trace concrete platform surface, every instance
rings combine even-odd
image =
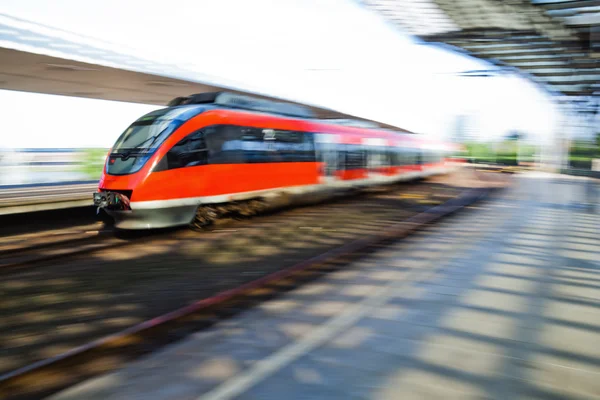
[[[600,399],[600,220],[595,183],[563,177],[527,176],[516,179],[514,186],[488,203],[483,203],[406,240],[253,309],[140,360],[119,371],[83,383],[51,397],[56,400],[79,399],[178,399],[433,399]]]

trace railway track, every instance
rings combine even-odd
[[[43,263],[71,258],[77,256],[129,244],[129,242],[115,238],[101,232],[84,232],[82,237],[49,243],[42,244],[31,247],[7,250],[0,258],[0,274],[5,273],[10,269],[25,268],[36,266]]]
[[[233,268],[227,273],[219,272],[219,267],[226,268],[227,260],[220,260],[217,253],[212,259],[212,268],[204,270],[204,276],[211,291],[195,291],[189,296],[183,296],[178,303],[168,304],[163,310],[178,309],[138,323],[128,322],[129,327],[117,333],[106,331],[107,335],[66,351],[9,372],[0,379],[3,394],[17,398],[37,398],[95,374],[109,370],[128,360],[221,319],[237,310],[278,292],[336,267],[332,262],[358,256],[367,249],[405,235],[445,215],[450,214],[481,196],[488,189],[479,189],[425,212],[420,212],[422,206],[394,215],[383,213],[368,214],[362,209],[364,223],[371,222],[371,228],[364,227],[352,233],[351,224],[342,224],[341,219],[347,216],[348,208],[339,210],[336,218],[331,218],[337,206],[333,205],[291,211],[281,218],[269,218],[253,224],[235,224],[229,229],[217,229],[207,235],[213,243],[213,249],[221,248],[221,244],[250,237],[258,231],[272,229],[266,235],[241,246],[266,246],[275,244],[271,233],[278,232],[284,236],[289,234],[289,227],[297,233],[288,237],[302,243],[301,237],[335,239],[327,246],[321,246],[311,253],[306,251],[300,253],[306,258],[289,257],[269,269],[265,265],[257,271],[256,265],[273,262],[273,258],[258,256],[259,260],[243,269]],[[179,232],[174,235],[182,248],[198,245],[197,234]],[[389,194],[382,193],[370,206],[384,208],[387,200],[396,205],[403,204],[404,200],[389,200]],[[176,281],[163,281],[165,287],[177,290]],[[122,298],[116,301],[120,305],[132,305]],[[378,214],[378,222],[368,221]],[[94,271],[88,264],[84,272]],[[324,215],[328,215],[330,220],[324,221]],[[338,235],[328,235],[322,233],[332,232]],[[199,298],[206,298],[198,302],[193,302]]]
[[[134,244],[142,244],[171,234],[173,230],[128,232],[124,233],[118,232],[111,228],[95,226],[90,229],[67,230],[50,234],[46,233],[44,237],[36,237],[8,240],[0,248],[0,276],[12,272],[16,269],[24,269],[42,266],[50,262],[67,261],[79,256],[88,255],[98,252],[123,247]]]
[[[76,226],[59,230],[45,231],[40,234],[26,234],[4,237],[0,246],[0,275],[16,268],[24,269],[47,263],[110,249],[114,249],[136,243],[141,243],[153,240],[157,237],[173,234],[173,229],[153,231],[142,231],[123,233],[118,234],[115,230],[100,223],[90,225]],[[374,189],[360,193],[359,196],[368,196],[373,194],[393,192],[392,188]],[[423,210],[428,206],[410,201],[406,201],[403,206],[412,210]],[[275,213],[282,210],[274,210],[262,214],[266,215]],[[415,199],[422,200],[422,194]],[[415,200],[410,197],[406,200]],[[213,226],[206,230],[214,229]]]
[[[103,250],[111,249],[145,241],[151,241],[157,238],[175,234],[178,239],[190,238],[186,228],[148,231],[119,232],[100,223],[82,226],[75,226],[63,229],[44,231],[40,233],[29,233],[3,237],[0,247],[0,275],[14,268],[24,268],[36,266],[52,261],[62,260]],[[419,211],[426,209],[428,205],[418,203],[431,203],[431,199],[425,199],[423,194],[416,195],[407,194],[402,202],[398,202],[404,209]],[[382,199],[386,198],[388,193],[392,193],[391,197],[398,201],[394,193],[398,188],[371,189],[354,196],[363,198],[375,195]],[[225,232],[221,227],[223,223],[227,224],[230,220],[221,220],[215,225],[202,230],[207,234],[211,232]],[[262,214],[263,217],[275,214],[283,210],[275,209]],[[238,221],[236,228],[245,229],[248,225]],[[402,188],[408,191],[419,186],[411,185]],[[302,207],[287,207],[292,208],[302,209]],[[330,200],[329,205],[336,202]],[[337,199],[343,201],[349,198]]]
[[[95,234],[104,228],[101,224],[89,224],[87,225],[74,226],[63,229],[59,229],[49,230],[41,232],[6,235],[1,237],[2,241],[0,245],[0,254],[7,254],[16,252],[26,248],[40,248],[47,245],[49,246],[62,241],[66,241],[79,238],[83,235]]]
[[[21,234],[3,237],[0,246],[0,275],[8,273],[15,269],[24,269],[62,260],[68,260],[74,257],[114,248],[125,246],[137,241],[149,240],[157,236],[167,234],[171,231],[156,232],[144,231],[127,233],[121,233],[101,223],[91,224],[41,232]]]

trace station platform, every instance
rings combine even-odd
[[[0,215],[4,215],[69,208],[88,206],[93,206],[92,194],[97,190],[98,183],[93,181],[84,181],[82,182],[73,182],[50,184],[0,186]]]
[[[56,400],[89,399],[290,399],[581,399],[600,398],[600,214],[597,182],[564,176],[526,174],[516,178],[513,186],[496,196],[430,228],[310,283],[139,360],[118,371],[84,382],[51,397]]]

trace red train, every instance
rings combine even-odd
[[[446,158],[454,149],[451,145],[427,141],[411,133],[364,126],[355,121],[319,120],[314,118],[310,110],[299,106],[219,92],[194,95],[173,100],[167,108],[152,112],[135,121],[119,138],[108,155],[94,203],[113,217],[117,228],[126,229],[159,228],[186,224],[205,225],[222,214],[231,212],[250,215],[283,200],[290,202],[299,201],[304,197],[329,196],[351,189],[419,178],[433,174],[446,172],[450,167]]]

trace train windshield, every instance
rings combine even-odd
[[[180,126],[186,121],[201,112],[204,108],[194,105],[181,107],[162,109],[150,113],[140,118],[127,128],[119,138],[113,147],[107,165],[107,173],[114,175],[130,174],[138,171],[162,143]]]
[[[195,106],[181,107],[174,109],[164,109],[155,111],[144,116],[136,121],[122,134],[113,147],[113,152],[118,152],[123,150],[140,149],[156,149],[179,125],[197,113],[193,113],[199,107]],[[189,115],[190,111],[193,115]]]

